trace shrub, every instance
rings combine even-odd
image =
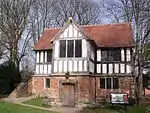
[[[4,63],[0,65],[0,93],[3,94],[7,94],[11,93],[19,82],[20,82],[21,78],[19,71],[15,64],[10,61],[8,61],[4,62]]]

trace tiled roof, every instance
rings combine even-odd
[[[98,47],[133,47],[134,45],[134,40],[132,30],[131,23],[119,23],[121,24],[117,24],[101,25],[93,25],[83,26],[79,26],[85,34],[86,34],[91,38],[89,39],[93,39]],[[52,43],[49,42],[55,37],[55,36],[61,28],[50,28],[45,30],[42,36],[36,45],[35,44],[34,50],[40,50],[51,49],[52,47]]]

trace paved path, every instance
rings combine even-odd
[[[3,98],[3,100],[10,102],[17,103],[21,103],[25,101],[29,100],[33,98],[33,96],[29,96],[31,97],[18,98]]]
[[[81,108],[77,107],[79,108],[74,108],[62,107],[56,106],[51,108],[47,108],[30,105],[21,103],[27,100],[29,100],[33,97],[26,97],[24,98],[4,98],[3,100],[14,103],[20,105],[34,108],[45,110],[54,111],[62,113],[78,113],[83,109]]]

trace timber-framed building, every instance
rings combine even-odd
[[[108,97],[110,92],[130,92],[130,88],[132,84],[132,57],[134,46],[134,40],[132,30],[131,23],[124,23],[104,25],[93,25],[81,26],[76,23],[71,17],[62,28],[47,28],[38,42],[33,49],[36,53],[36,64],[35,73],[32,77],[32,93],[36,94],[40,93],[45,93],[49,94],[53,101],[62,105],[71,105],[73,106],[79,104],[79,103],[94,102],[101,98],[105,98]]]

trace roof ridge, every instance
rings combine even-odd
[[[95,27],[93,26],[98,27],[103,26],[116,25],[116,26],[119,25],[127,24],[131,24],[131,22],[119,22],[121,23],[116,23],[104,24],[99,24],[91,25],[93,24],[89,25],[80,25],[80,27],[93,27],[91,26]]]
[[[120,25],[127,24],[131,24],[131,22],[119,22],[121,23],[117,23],[103,24],[99,24],[91,25],[93,24],[89,25],[79,25],[79,27],[93,27],[91,26],[95,27],[106,26],[113,25],[117,25],[115,26]],[[45,28],[44,31],[46,30],[57,29],[61,29],[63,27],[56,27],[58,28],[54,27],[49,27],[51,28]]]
[[[45,28],[44,31],[46,30],[57,29],[61,29],[63,27],[56,28],[53,27],[49,28]]]

